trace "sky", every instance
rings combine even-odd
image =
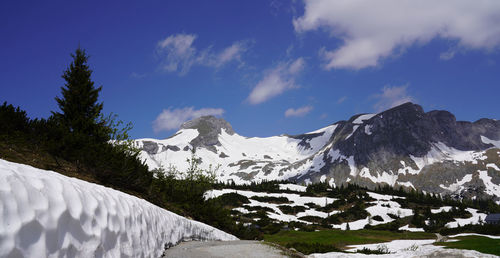
[[[216,0],[125,1],[1,1],[0,6],[0,101],[22,107],[33,118],[46,118],[59,109],[54,98],[61,95],[62,74],[72,60],[70,55],[79,46],[88,51],[93,82],[102,88],[99,100],[104,103],[104,114],[115,113],[119,119],[133,124],[131,138],[164,138],[173,134],[183,122],[204,115],[214,115],[226,119],[238,134],[249,137],[304,133],[318,129],[356,114],[379,112],[408,101],[422,105],[425,111],[443,109],[454,113],[458,120],[474,121],[486,117],[500,120],[500,1],[496,0],[264,0],[245,1]]]

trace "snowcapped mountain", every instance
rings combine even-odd
[[[173,166],[182,171],[187,168],[187,160],[191,155],[193,148],[202,162],[201,166],[207,168],[209,164],[222,166],[217,173],[218,179],[224,181],[232,180],[236,183],[247,183],[251,181],[286,179],[300,183],[326,181],[332,185],[351,183],[372,187],[381,184],[411,188],[437,193],[449,193],[469,197],[479,197],[492,196],[500,200],[500,120],[482,119],[475,122],[457,121],[453,114],[446,111],[436,111],[424,112],[421,106],[411,103],[406,103],[377,114],[366,114],[356,115],[345,121],[340,121],[315,131],[295,136],[284,135],[262,138],[255,137],[249,138],[238,135],[227,121],[210,116],[201,117],[184,123],[176,134],[164,140],[148,139],[136,139],[137,146],[142,149],[141,154],[151,169]]]

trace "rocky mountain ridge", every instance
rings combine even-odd
[[[479,198],[492,196],[500,201],[500,121],[491,119],[481,119],[474,122],[457,121],[454,115],[447,111],[434,111],[424,112],[421,106],[411,103],[406,103],[377,114],[366,114],[356,115],[345,121],[340,121],[319,130],[295,136],[284,135],[262,138],[255,137],[249,138],[238,135],[224,119],[208,116],[198,118],[184,123],[176,134],[166,140],[144,139],[135,140],[138,146],[144,150],[141,154],[151,169],[160,167],[167,168],[172,165],[181,170],[186,169],[186,159],[190,157],[192,149],[196,149],[196,155],[202,160],[202,168],[212,164],[220,164],[221,168],[217,173],[218,180],[226,181],[231,180],[237,183],[247,183],[253,181],[281,179],[304,183],[324,181],[336,186],[347,183],[355,183],[373,188],[378,184],[386,184],[432,192]]]

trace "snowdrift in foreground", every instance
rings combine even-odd
[[[62,175],[51,171],[47,171],[20,164],[8,162],[0,159],[0,257],[160,257],[166,245],[172,245],[186,239],[209,240],[236,240],[235,237],[205,224],[184,218],[136,197],[105,187]]]

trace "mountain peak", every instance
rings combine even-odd
[[[217,134],[221,133],[221,129],[225,129],[226,133],[232,135],[235,133],[230,124],[222,118],[218,118],[210,115],[211,116],[202,116],[186,122],[181,125],[181,129],[197,129],[201,136],[202,135],[213,134]]]
[[[195,148],[202,147],[207,149],[213,152],[216,152],[216,148],[213,146],[220,146],[221,144],[219,141],[219,136],[222,132],[223,128],[227,134],[231,135],[236,134],[228,122],[223,119],[212,116],[203,116],[186,122],[181,125],[181,129],[197,129],[199,135],[189,143]]]
[[[382,112],[383,113],[405,112],[416,113],[424,113],[424,111],[422,107],[420,105],[412,103],[413,102],[407,102],[402,104],[391,108],[387,110]]]

